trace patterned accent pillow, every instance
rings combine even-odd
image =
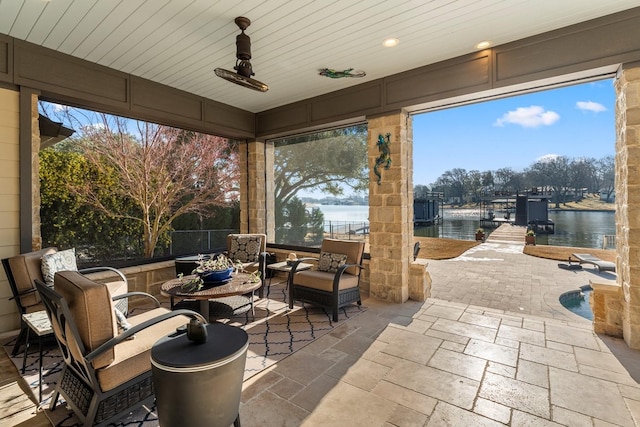
[[[114,311],[119,328],[123,331],[125,331],[131,328],[131,324],[127,321],[126,316],[118,308],[114,307]]]
[[[318,267],[318,271],[323,271],[335,273],[339,267],[345,264],[347,259],[347,254],[339,254],[326,252],[322,252],[320,256]]]
[[[54,278],[55,273],[59,271],[77,271],[75,248],[65,250],[45,255],[42,258],[41,268],[43,277],[47,285],[53,286]]]
[[[234,262],[239,261],[243,263],[249,263],[258,261],[262,241],[260,236],[233,236],[230,243],[230,247],[228,253],[228,258]]]

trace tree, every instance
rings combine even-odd
[[[324,236],[324,215],[319,208],[313,207],[310,213],[307,214],[311,244],[321,244]]]
[[[275,143],[274,178],[276,233],[276,243],[304,244],[308,228],[313,242],[322,239],[324,216],[318,208],[308,212],[297,196],[302,191],[315,191],[335,196],[342,195],[346,187],[358,191],[365,191],[368,187],[367,146],[367,130],[365,124],[279,140]]]
[[[431,191],[428,186],[422,185],[416,185],[413,191],[414,195],[414,199],[427,199],[429,194],[431,193]]]
[[[459,205],[464,203],[465,189],[465,183],[467,180],[467,173],[466,169],[456,168],[445,172],[439,177],[435,184],[436,187],[446,189],[437,191],[444,191],[448,198],[458,198]]]
[[[323,192],[334,196],[343,194],[345,187],[364,192],[368,187],[367,146],[367,135],[366,124],[350,127],[320,132],[303,136],[283,139],[276,143],[276,152],[274,164],[274,178],[275,198],[284,206],[302,190],[311,190]]]
[[[510,190],[511,184],[515,173],[512,169],[508,167],[504,167],[499,169],[495,171],[494,176],[494,180],[496,187],[499,191],[506,191]]]
[[[140,241],[129,236],[141,236],[141,228],[131,220],[116,220],[89,206],[81,196],[70,189],[74,185],[80,185],[83,181],[91,179],[99,184],[103,203],[121,212],[135,212],[136,208],[129,200],[116,197],[113,189],[116,178],[113,174],[99,173],[90,165],[82,154],[69,148],[69,144],[61,143],[55,147],[43,150],[39,153],[40,159],[41,234],[44,246],[57,246],[61,248],[76,247],[79,257],[84,262],[96,261],[107,259],[125,259],[140,251]]]
[[[80,131],[79,143],[88,162],[100,173],[113,173],[117,178],[112,189],[116,196],[131,201],[139,211],[135,214],[129,211],[122,212],[105,203],[101,195],[101,186],[94,181],[89,180],[73,187],[88,203],[111,217],[136,221],[142,226],[143,257],[152,257],[160,238],[170,231],[172,222],[185,213],[205,213],[211,206],[228,204],[237,198],[239,172],[237,148],[227,139],[149,123],[129,120],[104,114],[95,114],[99,121],[92,125],[76,126]]]
[[[595,169],[594,165],[595,159],[580,158],[569,161],[569,168],[570,186],[575,190],[575,199],[579,201],[583,196],[581,189],[586,188],[588,190],[593,188]]]
[[[553,199],[558,209],[560,202],[565,202],[566,194],[570,186],[571,180],[569,169],[569,159],[565,156],[555,156],[550,158],[546,158],[535,163],[531,167],[531,172],[536,181],[541,183],[545,187],[550,187],[553,191]]]
[[[477,170],[472,170],[468,172],[466,181],[465,186],[467,192],[471,193],[474,202],[479,203],[482,190],[483,190],[482,180],[483,176],[481,172]]]
[[[607,202],[611,201],[612,195],[615,190],[615,161],[613,156],[607,156],[595,162],[597,182],[598,183],[597,190],[604,194],[604,198]]]
[[[483,189],[483,191],[488,192],[493,190],[495,185],[494,184],[494,175],[492,171],[486,171],[482,173],[482,180],[481,184]]]
[[[286,204],[283,210],[284,219],[283,224],[289,226],[281,230],[283,234],[283,241],[296,245],[304,245],[307,232],[307,217],[305,205],[301,200],[295,197]]]

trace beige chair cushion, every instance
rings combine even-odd
[[[111,296],[112,297],[124,294],[128,292],[128,286],[126,282],[122,281],[115,281],[113,282],[109,282],[105,283],[108,289]]]
[[[44,255],[56,252],[56,248],[50,247],[38,251],[22,254],[9,258],[8,262],[19,293],[30,290],[35,288],[34,282],[36,279],[44,281],[41,269],[41,260]],[[44,309],[39,296],[38,292],[33,292],[20,297],[20,302],[27,312],[39,311]]]
[[[294,275],[293,280],[294,285],[303,286],[328,292],[333,292],[333,280],[335,276],[335,273],[313,270],[306,270],[297,273]],[[339,290],[353,288],[358,286],[358,277],[344,272],[339,283]]]
[[[54,280],[54,289],[66,300],[78,330],[79,336],[85,349],[85,354],[79,354],[81,350],[77,343],[68,343],[70,351],[74,352],[74,357],[81,359],[84,355],[94,350],[107,341],[115,336],[117,332],[117,326],[112,304],[111,297],[108,286],[104,284],[95,282],[76,271],[63,271],[56,274]],[[114,351],[112,350],[104,353],[94,360],[93,364],[96,369],[111,364],[115,358]],[[66,333],[69,340],[73,339],[73,334]]]
[[[110,364],[96,371],[97,378],[103,391],[108,391],[141,374],[151,369],[150,354],[153,344],[162,337],[175,332],[176,328],[189,323],[189,318],[185,316],[176,316],[156,324],[135,334],[135,338],[124,341],[115,346],[115,358]],[[133,326],[140,324],[147,320],[158,316],[169,311],[164,308],[157,308],[128,318],[129,323]]]

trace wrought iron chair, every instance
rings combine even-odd
[[[12,351],[13,357],[17,354],[26,337],[27,327],[22,318],[22,314],[45,310],[34,284],[35,280],[44,281],[41,265],[43,256],[58,252],[54,246],[37,251],[26,253],[3,259],[2,263],[13,295],[11,299],[15,300],[20,318],[20,332]],[[126,293],[128,289],[127,277],[120,271],[111,267],[92,267],[78,270],[83,273],[88,273],[102,271],[111,271],[117,276],[117,280],[108,283],[111,294],[115,296]],[[127,313],[127,302],[124,298],[118,304],[118,308],[122,313]]]
[[[333,322],[338,322],[338,309],[356,302],[360,306],[361,300],[359,283],[360,273],[363,268],[362,262],[365,242],[352,240],[324,239],[321,246],[321,253],[319,258],[310,257],[300,258],[294,263],[288,277],[289,295],[289,308],[293,308],[294,300],[303,301],[329,308],[332,313]],[[297,271],[299,263],[313,261],[317,262],[317,267],[311,270]]]
[[[49,408],[54,410],[61,395],[85,426],[102,426],[114,421],[142,405],[153,403],[154,393],[151,370],[150,353],[153,344],[162,337],[176,332],[176,328],[188,323],[190,316],[206,323],[205,319],[198,313],[188,310],[171,311],[159,307],[159,302],[153,296],[139,292],[121,295],[114,299],[126,298],[131,295],[146,295],[154,301],[155,308],[127,319],[131,327],[119,334],[111,296],[105,284],[94,282],[76,271],[63,271],[55,274],[54,290],[39,280],[34,281],[51,322],[54,333],[65,363]]]

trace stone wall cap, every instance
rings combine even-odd
[[[590,279],[589,282],[591,286],[594,290],[598,289],[603,291],[616,289],[620,288],[620,286],[616,280],[611,280],[600,278],[595,279]]]

